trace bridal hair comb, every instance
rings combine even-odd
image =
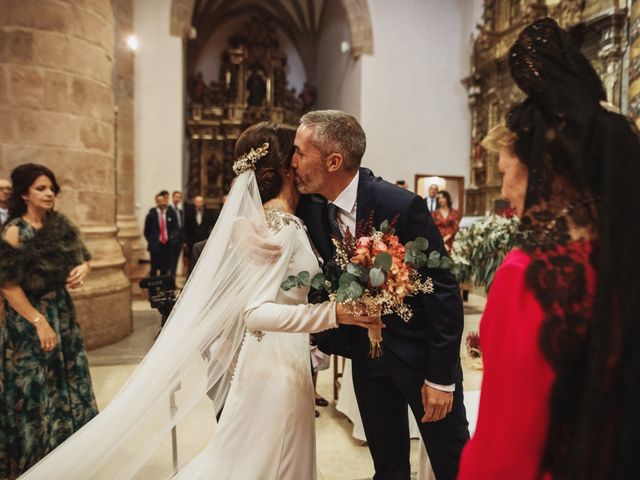
[[[234,162],[233,166],[233,170],[236,175],[239,175],[249,170],[255,170],[255,167],[258,160],[268,154],[269,143],[265,141],[261,146],[255,149],[253,147],[249,152],[242,155]]]

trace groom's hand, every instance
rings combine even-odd
[[[426,384],[422,386],[422,401],[425,414],[424,415],[421,421],[424,423],[439,421],[443,419],[451,412],[453,403],[453,392],[446,392],[436,389]]]

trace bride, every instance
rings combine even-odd
[[[313,305],[307,303],[308,286],[284,291],[279,286],[286,277],[302,272],[319,273],[318,261],[301,221],[294,214],[299,198],[290,166],[295,130],[270,123],[260,123],[245,130],[236,143],[234,171],[237,175],[225,205],[202,254],[158,340],[111,403],[99,415],[21,477],[25,479],[132,479],[167,439],[172,428],[187,417],[197,403],[208,395],[222,416],[207,447],[178,472],[154,473],[154,478],[209,479],[316,479],[314,391],[311,379],[308,333],[334,328],[340,323],[369,327],[373,318],[352,316],[339,304],[328,302]]]

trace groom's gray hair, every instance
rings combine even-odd
[[[326,155],[333,153],[338,153],[342,155],[346,170],[351,171],[355,170],[359,167],[366,148],[366,134],[355,117],[343,111],[335,110],[319,110],[306,113],[300,120],[300,124],[312,130],[312,144]]]

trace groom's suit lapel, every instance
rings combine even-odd
[[[330,229],[328,221],[327,208],[327,203],[325,199],[318,195],[312,195],[307,200],[311,214],[306,221],[310,221],[312,225],[308,225],[308,230],[316,248],[324,260],[326,262],[332,258],[333,252],[330,236]]]
[[[375,201],[372,189],[372,181],[375,178],[371,170],[364,168],[360,168],[359,173],[360,175],[358,184],[356,218],[356,229],[358,229],[362,224],[367,222],[371,213],[375,208]],[[357,231],[356,237],[369,233]]]

